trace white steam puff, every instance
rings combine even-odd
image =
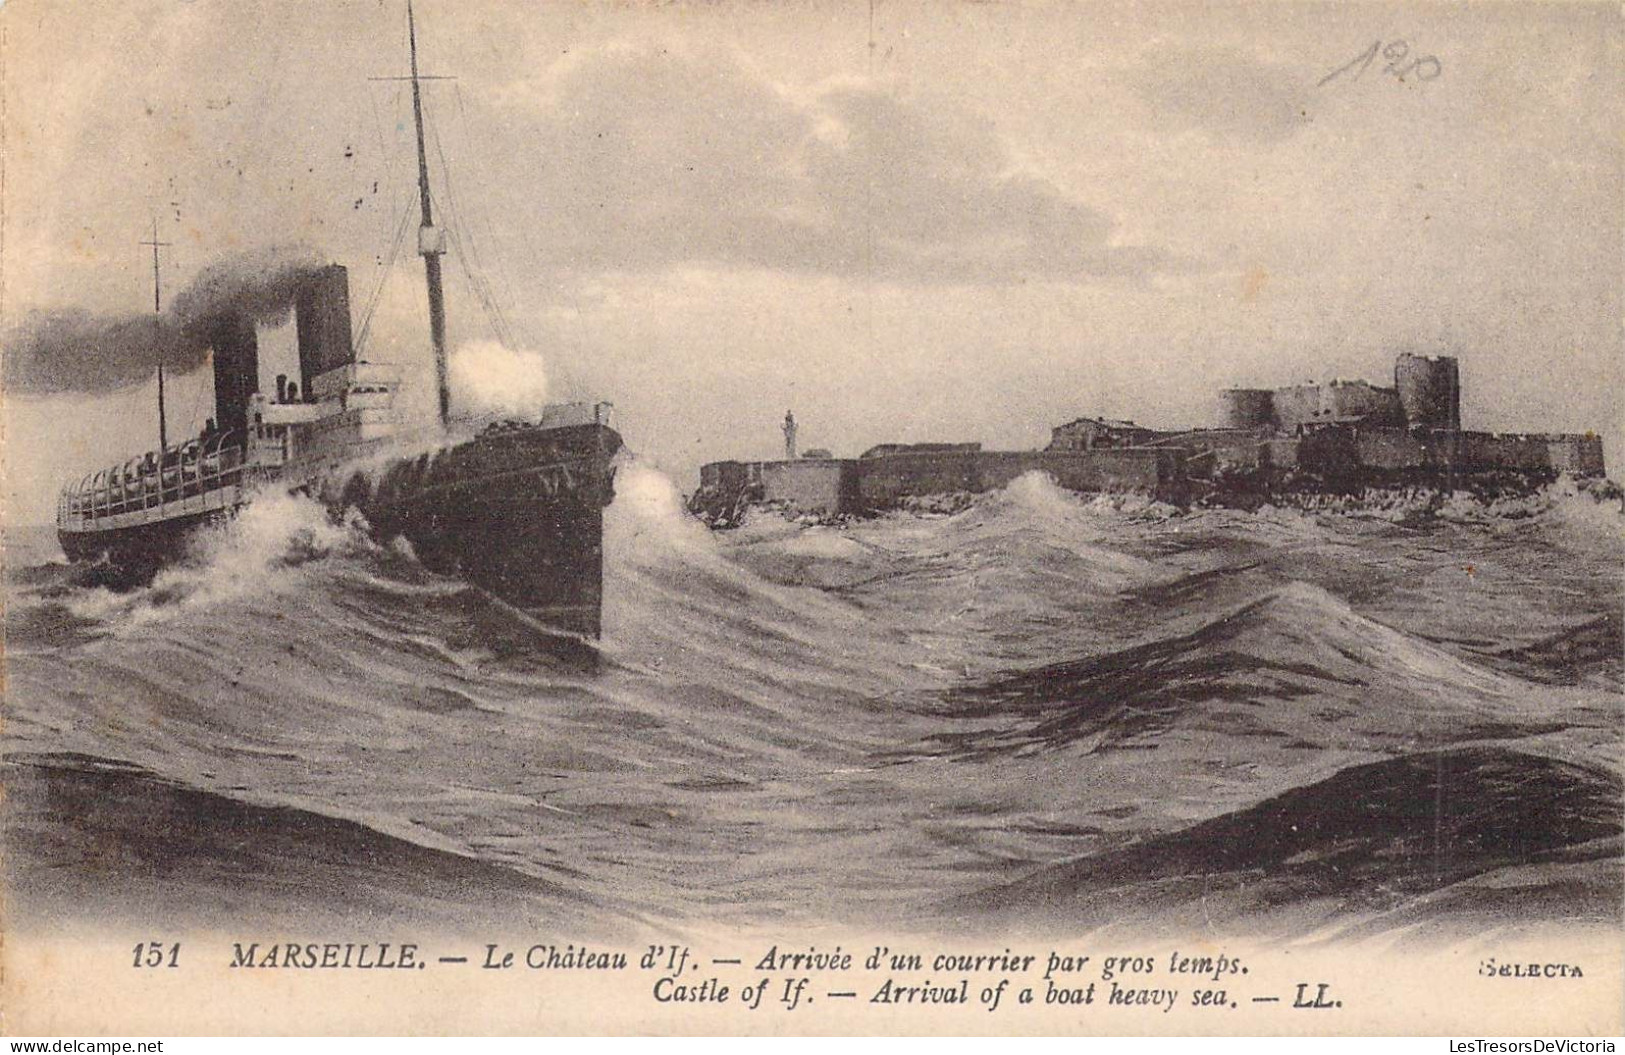
[[[529,418],[539,416],[548,396],[548,384],[543,357],[537,353],[512,349],[493,341],[477,341],[462,344],[452,356],[449,366],[454,397],[461,408],[473,414],[498,414]]]

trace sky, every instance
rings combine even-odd
[[[543,362],[552,398],[613,401],[626,443],[689,490],[703,461],[776,455],[784,410],[795,409],[802,444],[852,456],[878,441],[977,440],[994,449],[1043,446],[1053,425],[1091,414],[1169,426],[1215,422],[1217,389],[1346,377],[1388,383],[1399,351],[1459,356],[1468,428],[1602,432],[1611,458],[1625,456],[1621,408],[1624,66],[1618,5],[959,2],[544,3],[419,0],[419,48],[426,84],[433,194],[457,250],[446,261],[450,343],[477,365],[499,338]],[[0,185],[0,331],[8,347],[49,312],[138,313],[151,308],[150,232],[156,218],[170,292],[235,254],[289,251],[346,264],[367,358],[401,365],[405,410],[427,416],[433,405],[421,262],[396,234],[417,222],[409,95],[396,77],[407,67],[403,0],[303,0],[253,5],[220,0],[10,0],[0,11],[5,159]],[[156,445],[155,385],[149,381],[86,393],[5,391],[6,508],[13,522],[46,521],[60,482]],[[173,430],[198,429],[211,410],[206,369],[168,378]]]

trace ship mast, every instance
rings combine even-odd
[[[421,90],[416,48],[415,25],[411,0],[408,0],[409,37],[411,80],[417,152],[421,213],[419,251],[425,261],[431,339],[435,360],[439,414],[442,425],[448,423],[450,398],[445,340],[445,321],[441,266],[444,244],[443,233],[434,226],[424,129]]]
[[[414,15],[411,0],[407,0],[410,59],[410,75],[406,77],[373,77],[368,80],[383,81],[411,81],[417,155],[421,216],[419,235],[419,254],[424,257],[429,309],[431,340],[435,359],[439,414],[443,426],[449,421],[450,398],[445,340],[445,320],[441,260],[445,250],[444,233],[434,223],[424,127],[421,82],[429,80],[450,80],[454,77],[419,74]]]
[[[173,244],[159,241],[156,217],[152,223],[152,239],[139,244],[151,246],[153,259],[154,308],[155,314],[154,327],[156,335],[161,339],[161,295],[159,249]],[[157,349],[157,372],[160,454],[167,449],[167,428],[165,404],[165,389],[164,368],[161,343],[155,342]]]

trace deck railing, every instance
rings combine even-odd
[[[64,489],[58,498],[58,523],[70,527],[81,527],[91,522],[145,510],[165,511],[167,507],[242,483],[244,456],[240,434],[230,433],[198,440],[163,452],[156,459],[152,454],[89,475]]]

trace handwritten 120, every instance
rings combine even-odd
[[[1383,74],[1392,75],[1402,82],[1412,76],[1419,81],[1431,81],[1442,75],[1442,62],[1434,55],[1413,56],[1409,44],[1403,40],[1390,41],[1386,45],[1379,39],[1345,64],[1319,80],[1317,87],[1322,87],[1353,70],[1351,80],[1356,80],[1381,57],[1387,61],[1381,70]]]

